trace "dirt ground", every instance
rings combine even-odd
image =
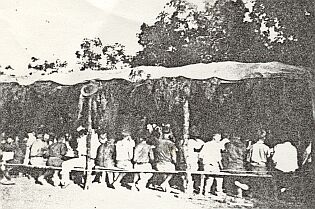
[[[118,209],[139,209],[143,208],[158,209],[200,209],[223,208],[306,208],[302,206],[285,203],[266,202],[262,202],[254,200],[246,200],[245,203],[236,203],[235,198],[229,197],[223,200],[219,200],[214,197],[210,198],[196,196],[190,198],[182,194],[172,194],[151,190],[147,192],[140,192],[128,190],[117,190],[106,188],[102,185],[97,184],[93,184],[89,190],[83,190],[76,185],[62,189],[59,187],[55,187],[48,185],[43,186],[36,184],[32,180],[25,177],[14,178],[16,185],[0,185],[0,209],[56,209],[99,209],[103,208]]]

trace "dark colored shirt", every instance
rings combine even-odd
[[[57,142],[52,144],[51,144],[48,149],[48,153],[49,157],[56,157],[61,158],[65,156],[67,152],[68,149],[67,148],[66,144],[61,142]]]
[[[164,139],[159,141],[154,151],[155,155],[155,159],[157,163],[160,162],[173,162],[173,153],[177,151],[177,149],[174,143],[168,140],[167,140]]]
[[[0,149],[4,152],[15,152],[18,147],[16,143],[9,143],[11,144],[7,143],[4,143],[0,145]]]
[[[106,167],[114,164],[115,155],[114,157],[115,151],[115,145],[113,140],[109,140],[111,141],[106,141],[105,143],[100,145],[97,150],[97,154],[95,160],[95,165]]]
[[[223,162],[224,166],[226,169],[235,170],[244,170],[244,159],[246,151],[246,147],[244,143],[241,141],[236,139],[232,139],[230,143],[227,144],[225,150],[226,150],[223,155]]]

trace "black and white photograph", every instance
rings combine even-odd
[[[315,165],[312,145],[315,140],[315,0],[0,0],[0,209],[199,209],[230,208],[251,209],[296,208],[306,209],[315,207]]]

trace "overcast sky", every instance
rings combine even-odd
[[[159,13],[169,0],[13,0],[0,0],[0,65],[3,67],[9,64],[17,70],[24,70],[30,61],[30,57],[34,56],[43,59],[54,60],[58,58],[70,61],[75,59],[74,52],[80,48],[80,44],[85,37],[90,38],[99,37],[106,44],[120,43],[126,46],[127,53],[132,54],[141,49],[137,42],[136,33],[140,32],[140,27],[143,22],[152,24]]]

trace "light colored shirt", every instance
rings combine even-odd
[[[42,157],[48,149],[48,145],[47,143],[42,141],[43,140],[37,140],[35,141],[34,141],[30,148],[30,156],[33,157]]]
[[[271,149],[266,145],[265,145],[263,141],[260,140],[258,141],[250,147],[250,153],[249,151],[250,157],[250,162],[258,165],[265,166],[267,162],[267,160],[271,155]]]
[[[119,161],[131,160],[133,157],[133,149],[135,146],[135,141],[130,138],[124,138],[116,143],[116,160]]]
[[[200,158],[203,159],[203,164],[208,165],[213,164],[211,165],[216,165],[220,162],[222,158],[221,154],[221,150],[224,150],[224,147],[225,143],[219,142],[213,140],[209,142],[207,142],[205,143],[199,155]]]
[[[80,158],[82,155],[86,155],[87,153],[87,145],[86,147],[87,143],[86,145],[87,141],[87,135],[82,135],[84,136],[79,137],[77,140],[78,145],[77,150]]]
[[[97,153],[97,149],[100,144],[98,139],[98,135],[96,134],[94,130],[93,129],[91,133],[90,150],[90,156],[91,158],[95,158]],[[88,135],[84,135],[80,137],[77,140],[78,145],[77,150],[80,158],[83,155],[87,155],[87,139]]]
[[[275,164],[275,168],[284,172],[291,172],[295,171],[298,167],[297,158],[297,149],[289,142],[284,142],[286,143],[279,144],[274,147],[274,153],[273,158],[272,158]]]
[[[134,151],[134,161],[137,163],[147,163],[154,158],[153,155],[153,150],[151,150],[155,147],[151,145],[149,145],[144,141],[143,141],[137,145]]]
[[[189,164],[197,164],[198,162],[199,156],[199,152],[196,152],[196,149],[201,149],[201,148],[204,144],[204,142],[202,140],[198,139],[188,139],[187,148],[188,154],[186,159],[186,163]]]

